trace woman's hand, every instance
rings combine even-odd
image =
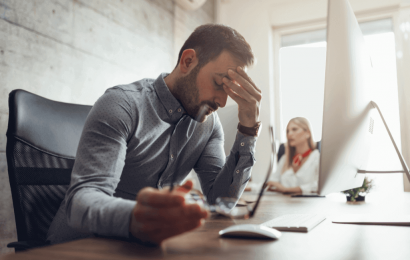
[[[288,192],[287,188],[282,185],[281,183],[272,181],[268,181],[267,183],[268,189],[268,191],[272,191],[284,193]]]

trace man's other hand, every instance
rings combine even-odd
[[[224,88],[225,92],[238,104],[239,114],[239,120],[240,124],[246,127],[254,127],[259,120],[259,114],[260,104],[262,97],[261,91],[255,84],[252,80],[241,67],[238,67],[236,71],[229,69],[228,72],[230,79],[226,77],[223,78]]]
[[[143,242],[159,244],[166,239],[194,229],[202,225],[203,220],[208,216],[208,212],[197,204],[187,204],[184,197],[192,188],[193,185],[191,181],[187,181],[185,184],[170,192],[169,189],[158,190],[150,187],[142,189],[138,194],[136,206],[134,207],[129,228],[132,235]]]

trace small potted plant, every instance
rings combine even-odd
[[[355,202],[358,201],[363,201],[365,200],[365,196],[371,189],[374,185],[373,184],[373,180],[371,180],[366,176],[364,179],[362,186],[357,188],[352,189],[343,191],[341,192],[344,193],[346,195],[347,201]]]

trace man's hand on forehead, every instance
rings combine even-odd
[[[239,69],[245,72],[245,75],[247,71],[247,67],[243,66],[242,68],[242,66],[238,66],[235,70],[235,68],[231,68],[225,73],[218,73],[216,74],[222,78],[222,81],[225,77],[229,80],[234,81],[234,79],[229,76],[229,70],[238,71]]]
[[[260,103],[262,98],[261,91],[247,74],[244,69],[238,66],[236,70],[228,69],[228,77],[223,77],[224,88],[225,92],[238,104],[239,114],[239,120],[241,124],[246,127],[254,127],[259,120],[259,115]]]

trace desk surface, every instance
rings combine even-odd
[[[369,194],[366,198],[366,202],[352,203],[346,203],[345,197],[341,194],[330,195],[325,198],[292,198],[288,196],[272,193],[266,193],[254,218],[247,220],[231,220],[224,217],[214,216],[207,220],[204,226],[194,231],[169,239],[158,248],[151,248],[128,242],[99,238],[89,238],[32,250],[24,253],[6,255],[0,259],[161,259],[165,258],[178,259],[313,259],[410,259],[410,227],[366,225],[335,224],[331,223],[332,217],[342,214],[381,214],[410,215],[410,193],[397,193],[389,197],[385,194]],[[236,223],[261,223],[284,214],[301,213],[323,214],[328,218],[308,233],[282,232],[282,237],[278,240],[265,240],[222,238],[218,237],[218,231]]]

